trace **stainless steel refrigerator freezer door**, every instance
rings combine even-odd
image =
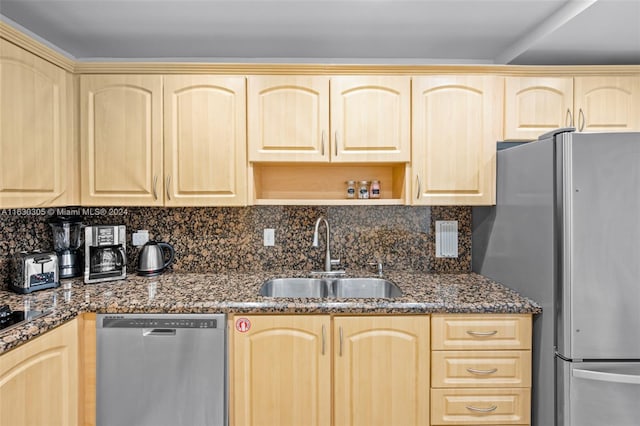
[[[640,310],[637,305],[640,300],[640,133],[620,134],[561,134],[561,143],[556,144],[563,170],[558,171],[562,186],[561,197],[561,209],[562,243],[560,249],[560,287],[562,291],[558,314],[558,351],[564,358],[576,360],[608,359],[617,360],[640,360],[640,340],[637,335],[640,328]]]
[[[556,366],[558,375],[558,417],[557,426],[638,426],[640,418],[640,363],[573,363],[558,358]]]

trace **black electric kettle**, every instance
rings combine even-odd
[[[147,276],[154,276],[159,275],[174,261],[175,253],[174,248],[168,243],[152,241],[148,241],[141,249],[138,260],[138,267],[137,269],[138,275]],[[165,261],[165,248],[169,255],[169,259]]]

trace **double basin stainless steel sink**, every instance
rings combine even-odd
[[[392,298],[402,296],[402,291],[393,282],[380,278],[326,278],[279,278],[266,281],[261,286],[259,294],[266,297],[295,298]]]

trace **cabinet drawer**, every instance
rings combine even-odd
[[[526,424],[530,423],[530,390],[526,388],[517,388],[513,389],[432,389],[431,398],[431,425],[495,425]]]
[[[530,387],[531,381],[531,351],[433,351],[432,356],[432,387]]]
[[[432,350],[488,349],[495,349],[499,350],[510,349],[531,349],[531,315],[491,315],[479,314],[477,315],[434,315],[432,319]]]

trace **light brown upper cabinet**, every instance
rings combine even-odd
[[[627,132],[640,130],[640,75],[634,76],[596,76],[574,77],[574,125],[578,131],[593,132]]]
[[[155,75],[86,75],[81,78],[82,172],[83,179],[82,205],[193,206],[246,205],[245,102],[246,97],[244,77],[173,75],[163,77]]]
[[[403,76],[353,76],[347,77],[305,76],[249,76],[248,81],[248,132],[249,162],[408,162],[410,157],[410,78]]]
[[[410,160],[410,78],[402,76],[343,76],[331,78],[331,162],[406,162]]]
[[[505,81],[505,122],[504,139],[509,140],[535,140],[541,135],[555,129],[570,126],[573,108],[573,78],[569,77],[507,77]]]
[[[583,77],[507,77],[505,85],[505,121],[504,138],[512,140],[532,140],[549,131],[562,127],[576,127],[577,131],[594,132],[619,132],[640,130],[640,76],[585,76]]]
[[[413,115],[412,162],[413,172],[411,200],[413,205],[489,205],[495,203],[495,175],[496,141],[502,139],[503,78],[493,76],[468,75],[419,76],[413,79]]]
[[[72,108],[73,90],[72,77],[62,69],[4,40],[0,41],[0,208],[56,206],[73,204],[78,202],[77,183],[77,152],[72,130]]]
[[[117,205],[127,206],[131,205],[162,206],[164,183],[162,168],[162,76],[154,75],[82,75],[81,80],[81,170],[82,180],[81,201],[83,205]]]
[[[249,161],[267,161],[320,162],[329,161],[329,77],[323,76],[249,76],[247,81],[248,139]]]
[[[202,75],[171,75],[164,77],[164,146],[165,206],[211,206],[216,205],[239,206],[247,204],[246,186],[246,107],[245,78]]]

